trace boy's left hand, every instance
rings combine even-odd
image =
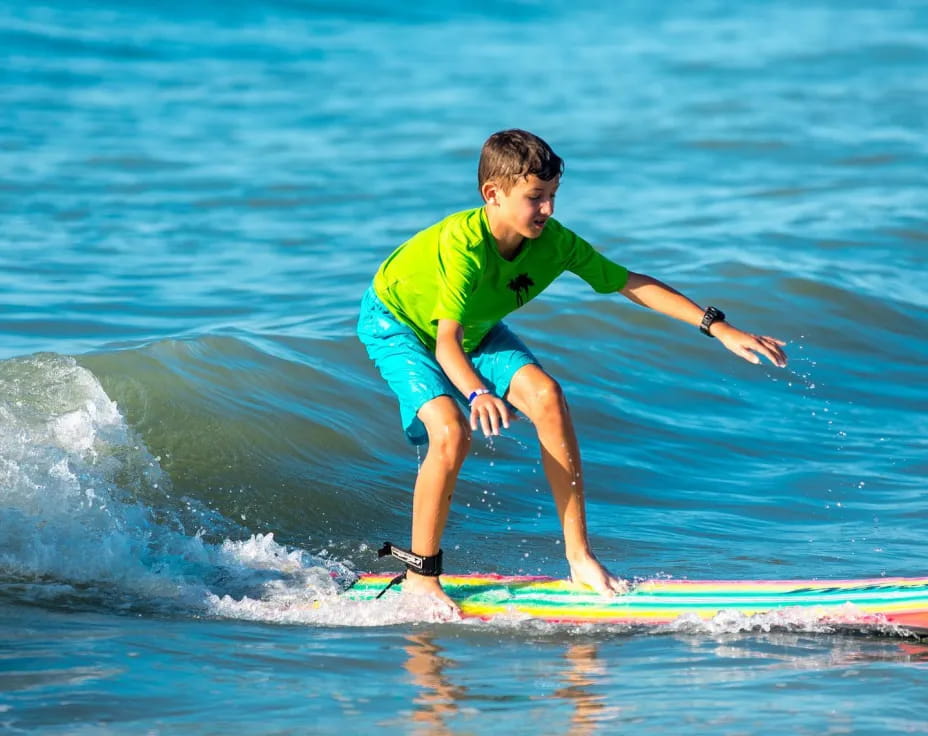
[[[769,336],[761,336],[745,332],[727,323],[716,323],[711,330],[712,335],[718,339],[727,349],[751,363],[761,364],[760,356],[767,358],[770,362],[778,367],[785,367],[787,363],[787,357],[781,346],[785,346],[785,342]]]

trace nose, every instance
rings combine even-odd
[[[554,203],[553,199],[549,198],[542,201],[540,207],[540,213],[546,216],[552,216],[554,209]]]

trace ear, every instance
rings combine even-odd
[[[483,198],[486,203],[495,205],[499,203],[498,197],[501,192],[501,189],[495,181],[490,180],[483,183],[480,190]]]

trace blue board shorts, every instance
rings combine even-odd
[[[469,416],[469,409],[466,397],[455,388],[437,362],[433,351],[426,347],[411,328],[397,319],[382,302],[371,287],[362,299],[357,332],[371,359],[399,400],[401,419],[408,442],[417,445],[427,444],[428,438],[425,426],[417,416],[419,409],[429,401],[442,395],[453,397]],[[468,354],[472,365],[487,387],[500,397],[505,395],[516,372],[526,365],[539,363],[524,343],[501,322],[492,328],[475,350]]]

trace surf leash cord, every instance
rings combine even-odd
[[[406,566],[405,570],[390,581],[387,585],[376,597],[377,600],[392,587],[406,579],[407,572],[411,570],[417,574],[429,577],[437,577],[443,572],[442,563],[443,551],[439,550],[436,555],[422,556],[396,546],[386,540],[378,552],[378,559],[387,556],[392,556],[403,562]]]

